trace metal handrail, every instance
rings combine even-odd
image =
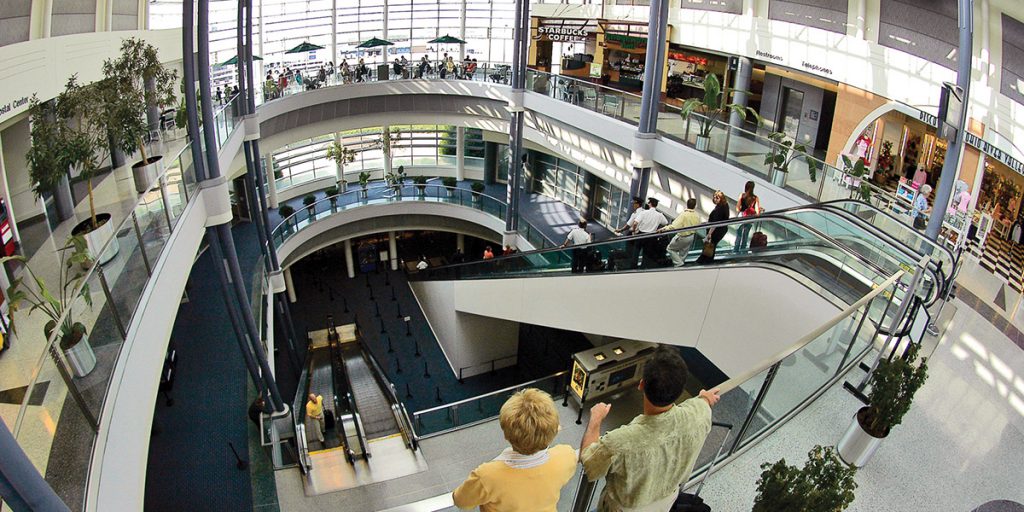
[[[336,427],[340,433],[347,453],[351,454],[352,450],[349,444],[347,432],[344,425],[344,422],[339,413],[341,404],[338,391],[338,385],[342,383],[337,382],[339,372],[334,369],[335,364],[345,365],[341,357],[340,350],[335,341],[331,340],[329,343],[331,355],[332,375],[332,381],[334,388],[335,416],[335,423]],[[350,454],[346,459],[351,463],[355,462]],[[355,410],[350,404],[346,403],[352,409],[353,418],[355,418]],[[332,321],[331,327],[334,326]]]
[[[336,362],[337,367],[344,378],[346,386],[346,398],[351,409],[356,432],[356,436],[360,446],[361,455],[364,460],[368,460],[370,455],[366,448],[366,441],[360,424],[359,411],[357,403],[351,391],[353,388],[345,363],[339,349],[338,357],[340,358]],[[340,421],[340,418],[336,418],[336,423]],[[332,362],[332,366],[336,363]]]
[[[369,363],[369,367],[375,379],[383,389],[391,403],[391,409],[402,435],[406,440],[406,444],[411,448],[416,444],[414,440],[415,436],[411,429],[411,425],[406,426],[397,407],[402,406],[394,386],[387,378],[382,368],[371,351],[359,341],[361,337],[359,334],[360,331],[357,325],[357,340],[360,350],[364,357]]]
[[[476,367],[490,365],[492,373],[495,369],[495,365],[497,361],[508,359],[512,359],[518,357],[518,353],[510,355],[492,359],[488,361],[481,363],[471,365],[464,367],[460,367],[458,371],[458,379],[460,383],[464,380],[462,375],[464,370]]]
[[[422,279],[440,270],[463,268],[474,265],[486,264],[493,265],[504,260],[516,258],[582,249],[629,241],[635,241],[661,237],[682,232],[692,232],[759,222],[769,219],[793,224],[812,233],[818,237],[825,243],[855,259],[880,275],[886,275],[886,272],[874,263],[806,223],[784,216],[785,210],[780,210],[781,213],[774,212],[746,217],[736,217],[720,221],[709,222],[665,232],[623,236],[612,239],[592,242],[587,244],[575,245],[568,247],[558,247],[519,252],[506,256],[498,256],[492,259],[445,265],[440,267],[434,267],[410,276],[411,280]],[[800,206],[793,209],[802,209],[808,207]]]
[[[542,381],[563,376],[569,374],[569,370],[563,370],[547,376],[539,378],[523,383],[518,384],[487,393],[434,407],[427,409],[414,412],[412,417],[416,418],[425,414],[447,409],[455,406],[459,406],[488,397],[505,393],[527,387]]]
[[[718,386],[720,394],[724,394],[758,375],[804,347],[835,326],[849,317],[855,312],[876,297],[895,285],[907,273],[901,269],[863,297],[834,316],[822,325],[805,335],[789,346],[762,360],[762,362],[751,369],[727,380]]]
[[[913,234],[916,238],[932,248],[933,250],[939,250],[946,253],[949,257],[949,261],[955,261],[953,254],[947,247],[928,238],[922,233],[915,230],[900,219],[890,213],[867,202],[851,199],[837,199],[820,203],[816,206],[840,210],[859,219],[861,218],[854,213],[840,206],[842,204],[854,204],[868,208],[877,214],[883,215],[892,221],[903,225],[907,227],[907,231]],[[865,220],[861,219],[864,223],[896,240],[905,246],[906,244],[895,238],[895,236],[870,223]]]

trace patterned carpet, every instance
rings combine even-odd
[[[977,241],[968,239],[967,250],[980,259],[980,267],[1006,280],[1009,287],[1019,293],[1024,287],[1022,283],[1022,273],[1024,273],[1024,245],[1015,244],[998,237],[994,233],[990,233],[982,247]]]

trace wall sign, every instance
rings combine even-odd
[[[0,116],[6,115],[10,113],[15,109],[17,109],[28,104],[31,98],[27,96],[23,96],[23,97],[12,100],[2,104],[0,104]]]
[[[970,132],[966,132],[964,136],[964,142],[985,154],[995,159],[1022,175],[1024,175],[1024,163],[990,143]],[[938,117],[927,112],[919,111],[918,119],[934,128],[938,128]]]
[[[546,39],[551,41],[568,42],[585,42],[590,32],[584,27],[557,26],[541,26],[537,28],[537,35],[534,39]]]

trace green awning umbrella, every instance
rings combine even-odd
[[[357,46],[357,48],[377,48],[375,47],[394,45],[392,42],[374,37],[364,42]]]
[[[446,34],[445,36],[439,37],[428,42],[434,44],[464,44],[467,42],[456,37],[452,36]]]
[[[235,65],[238,63],[238,59],[237,55],[235,55],[228,60],[221,64],[223,66],[231,65]],[[253,60],[263,60],[260,56],[254,55],[253,56]]]
[[[317,50],[324,49],[324,47],[307,42],[304,42],[284,53],[288,54],[305,53],[311,51]]]

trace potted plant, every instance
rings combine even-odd
[[[25,155],[34,192],[40,199],[45,192],[53,193],[59,220],[63,221],[74,217],[74,205],[71,196],[67,172],[71,164],[68,160],[66,143],[67,119],[58,119],[58,112],[55,101],[41,102],[34,95],[29,108],[31,145]]]
[[[712,130],[721,117],[727,113],[735,113],[744,121],[749,111],[760,125],[761,119],[757,112],[751,108],[733,103],[724,103],[723,91],[717,76],[712,72],[705,76],[703,84],[704,96],[697,98],[692,98],[685,100],[681,108],[680,114],[685,120],[693,113],[699,114],[696,118],[699,128],[696,140],[696,148],[700,151],[707,151],[710,144],[710,138]],[[732,88],[725,91],[731,93],[738,92]]]
[[[347,185],[344,176],[344,166],[354,161],[356,153],[355,151],[346,147],[339,141],[335,139],[328,147],[326,151],[326,157],[330,160],[334,162],[337,168],[337,182],[340,186],[341,192],[345,193]]]
[[[867,166],[863,158],[858,158],[855,163],[846,155],[842,155],[842,159],[844,166],[844,172],[853,178],[857,183],[856,189],[861,200],[866,201],[870,201],[871,188],[867,181],[866,176],[868,172]],[[851,181],[851,186],[854,184]]]
[[[339,190],[337,186],[332,186],[325,189],[325,193],[329,199],[331,206],[333,212],[337,205]]]
[[[177,81],[177,72],[164,67],[159,60],[156,48],[140,39],[131,38],[122,41],[121,54],[116,60],[107,60],[103,65],[104,79],[101,86],[105,105],[104,120],[116,147],[128,154],[140,151],[141,160],[132,165],[133,178],[137,192],[145,193],[160,176],[162,155],[147,155],[145,137],[151,135],[150,126],[143,114],[166,105],[175,104],[174,85]]]
[[[11,256],[0,259],[0,264],[14,259],[22,263],[34,285],[25,285],[23,276],[16,278],[7,291],[11,309],[10,331],[15,332],[14,313],[24,303],[30,305],[29,313],[40,310],[49,320],[43,325],[43,333],[48,341],[56,329],[59,334],[58,342],[75,376],[84,377],[92,371],[96,364],[96,357],[88,341],[85,325],[74,320],[72,308],[76,299],[81,298],[88,306],[92,306],[88,282],[83,282],[87,276],[87,269],[91,261],[85,240],[78,235],[70,239],[67,246],[59,250],[59,265],[58,287],[52,290],[45,283],[27,264],[27,259],[22,256]]]
[[[854,491],[857,486],[854,480],[856,469],[845,464],[837,457],[831,447],[815,446],[808,454],[808,462],[801,468],[790,466],[782,459],[774,463],[765,463],[760,467],[763,471],[757,482],[756,494],[752,512],[831,512],[845,510],[854,501]]]
[[[315,213],[315,204],[317,201],[316,197],[311,194],[303,197],[303,205],[306,207],[310,220],[313,220]]]
[[[442,183],[446,190],[448,197],[453,197],[456,192],[455,187],[457,186],[457,182],[456,178],[452,177],[442,177]]]
[[[900,424],[904,416],[910,409],[915,393],[924,383],[927,377],[927,358],[923,359],[917,364],[919,345],[911,344],[903,356],[890,359],[883,359],[870,377],[871,390],[868,396],[867,405],[858,410],[846,432],[837,445],[838,452],[843,460],[856,467],[863,467],[893,428]]]
[[[401,197],[403,184],[406,177],[404,166],[400,165],[396,172],[388,172],[385,177],[386,183],[392,190],[394,194],[394,197]]]
[[[119,245],[110,213],[96,213],[92,180],[101,167],[100,155],[110,150],[107,140],[108,128],[104,123],[106,103],[102,96],[109,94],[103,81],[85,86],[78,84],[76,75],[68,80],[64,91],[56,98],[58,118],[64,120],[62,134],[64,140],[61,145],[65,161],[78,171],[79,177],[87,182],[89,217],[72,228],[72,236],[83,236],[91,258],[104,265],[118,253]]]
[[[481,202],[481,195],[484,191],[486,187],[482,182],[476,181],[471,184],[471,187],[473,199],[474,202]]]
[[[418,192],[421,197],[425,195],[425,190],[427,181],[427,177],[423,176],[414,176],[413,181],[418,190]]]
[[[808,155],[806,146],[798,143],[781,132],[773,132],[767,137],[774,142],[770,153],[765,154],[764,165],[769,166],[769,179],[775,186],[784,187],[788,180],[789,165],[799,158],[803,158],[807,166],[811,182],[816,182],[816,173],[820,165],[818,161]]]
[[[283,204],[278,208],[278,212],[281,217],[285,227],[285,231],[290,231],[291,227],[291,223],[289,220],[295,214],[295,209],[291,206],[287,204]]]

